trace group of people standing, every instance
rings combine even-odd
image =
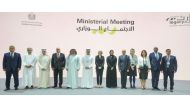
[[[81,59],[77,54],[76,49],[71,49],[69,54],[67,58],[61,51],[60,48],[56,48],[56,53],[53,54],[51,58],[46,54],[46,49],[42,49],[41,55],[37,57],[32,54],[33,48],[27,48],[27,54],[23,56],[23,59],[21,59],[21,55],[15,52],[15,47],[10,45],[9,50],[10,52],[4,54],[3,61],[3,69],[6,73],[6,79],[5,83],[6,87],[5,91],[10,90],[10,82],[12,74],[14,78],[14,84],[15,90],[18,90],[19,82],[19,72],[21,68],[21,65],[23,65],[23,82],[25,86],[25,89],[34,88],[36,72],[36,63],[39,67],[39,83],[38,88],[46,88],[50,87],[50,67],[52,68],[54,76],[54,84],[53,88],[58,88],[56,87],[62,88],[63,80],[63,70],[66,69],[67,73],[67,82],[66,87],[71,89],[78,88],[78,73],[82,62],[82,71],[81,88],[89,89],[93,88],[93,66],[95,60],[95,65],[97,81],[97,87],[102,89],[102,79],[104,68],[104,64],[107,63],[106,78],[106,88],[117,88],[117,66],[118,64],[118,69],[121,75],[121,89],[127,89],[126,85],[127,83],[127,76],[129,76],[130,88],[136,88],[135,84],[137,73],[139,73],[140,83],[141,81],[141,87],[143,90],[146,89],[146,81],[148,77],[148,72],[151,71],[152,77],[152,86],[153,90],[160,90],[158,87],[160,72],[163,71],[164,79],[164,91],[168,90],[167,89],[167,84],[168,76],[170,79],[170,91],[173,92],[174,86],[174,73],[177,72],[177,60],[175,56],[171,55],[171,50],[166,48],[166,56],[162,56],[162,54],[158,52],[158,48],[154,46],[154,51],[148,56],[146,50],[142,50],[139,58],[135,54],[135,49],[130,49],[130,54],[128,55],[126,54],[126,50],[122,50],[122,54],[118,58],[114,54],[114,50],[110,50],[109,53],[110,55],[105,59],[102,51],[98,51],[98,55],[94,59],[92,55],[90,49],[86,49],[86,54]]]

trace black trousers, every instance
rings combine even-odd
[[[63,70],[55,69],[54,70],[54,86],[58,87],[57,86],[58,82],[58,75],[59,77],[59,86],[62,86],[63,80]]]
[[[154,70],[156,71],[153,70],[151,71],[152,75],[152,87],[154,88],[158,88],[159,79],[160,75],[160,70]]]
[[[122,88],[126,88],[127,80],[127,72],[126,71],[122,71],[120,72],[121,76],[121,86]]]
[[[96,69],[97,79],[97,83],[98,85],[102,85],[102,79],[103,73],[103,69]]]
[[[5,84],[7,89],[11,88],[10,87],[10,81],[13,74],[14,82],[14,86],[16,89],[19,85],[19,80],[18,75],[19,77],[18,72],[19,71],[15,71],[11,70],[12,71],[6,71],[6,80]]]
[[[167,84],[168,78],[169,76],[170,82],[170,89],[173,90],[174,84],[174,72],[169,71],[169,69],[167,69],[164,73],[163,71],[164,75],[164,88],[167,88]]]

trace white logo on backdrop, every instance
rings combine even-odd
[[[171,16],[167,18],[166,19],[166,20],[169,24],[171,26],[190,26],[190,14],[185,16],[183,15],[175,16]]]
[[[37,20],[37,15],[34,13],[30,13],[27,15],[27,19],[26,20],[22,20],[21,23],[21,25],[25,25],[34,26],[42,26],[42,22],[41,22]]]

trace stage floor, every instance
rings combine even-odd
[[[64,81],[63,88],[59,88],[53,89],[55,88],[41,89],[36,88],[32,89],[28,89],[26,90],[22,84],[22,79],[20,79],[20,83],[19,90],[15,91],[13,87],[13,78],[11,81],[11,90],[9,91],[3,91],[5,88],[5,79],[0,79],[0,95],[190,95],[190,81],[176,80],[175,83],[174,88],[174,92],[164,91],[163,90],[163,80],[160,80],[159,85],[159,89],[160,87],[161,91],[158,91],[152,90],[151,85],[151,81],[149,80],[147,80],[147,89],[145,90],[140,89],[140,84],[139,79],[137,79],[136,86],[138,88],[134,89],[129,88],[129,81],[128,80],[127,86],[128,88],[126,89],[121,89],[120,86],[120,79],[118,79],[118,88],[112,88],[114,89],[106,88],[105,85],[105,78],[103,81],[104,88],[95,88],[95,87],[92,89],[80,89],[82,88],[74,89],[66,89],[66,87],[64,86],[66,83],[66,79],[64,79]],[[94,77],[94,87],[96,84],[96,80]],[[51,86],[53,83],[53,81],[51,77]],[[79,81],[79,86],[80,84],[80,79]],[[168,88],[169,90],[169,87]]]

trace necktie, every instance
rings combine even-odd
[[[167,68],[169,68],[170,62],[170,58],[171,57],[167,56]]]
[[[155,53],[156,58],[158,61],[159,57],[158,53]]]
[[[57,55],[58,59],[60,56],[59,52]]]
[[[11,57],[14,58],[14,55],[11,51]]]

